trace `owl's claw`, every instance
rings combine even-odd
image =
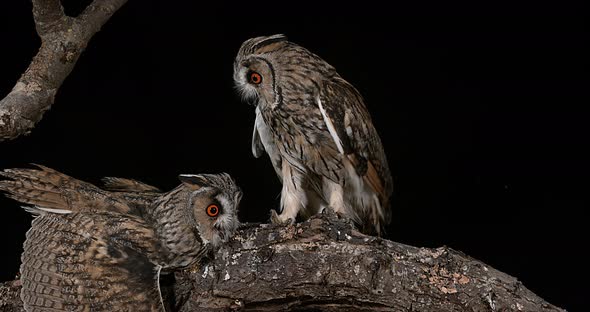
[[[277,214],[276,210],[272,209],[271,212],[271,216],[270,218],[271,224],[278,225],[284,225],[282,226],[290,225],[294,223],[294,220],[291,218],[286,217],[288,218],[281,217],[284,215],[281,215]]]
[[[324,215],[329,218],[338,219],[347,219],[346,216],[346,215],[339,211],[337,211],[333,208],[331,206],[327,206],[320,212]]]

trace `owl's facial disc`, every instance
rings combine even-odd
[[[239,224],[237,217],[237,206],[241,197],[236,195],[242,192],[232,192],[232,195],[213,187],[202,187],[192,193],[191,210],[195,220],[195,226],[202,241],[206,244],[210,244],[214,249],[227,240],[233,235]]]
[[[271,105],[276,102],[275,81],[274,71],[272,65],[269,60],[261,56],[253,56],[247,59],[237,62],[234,71],[234,78],[236,86],[243,99],[255,105],[263,104],[267,104]]]

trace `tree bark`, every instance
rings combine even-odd
[[[419,248],[361,234],[349,224],[332,216],[323,215],[293,226],[249,225],[242,227],[232,240],[216,253],[214,259],[200,266],[177,272],[172,276],[162,278],[162,288],[169,304],[168,311],[425,311],[449,312],[462,311],[565,311],[546,302],[527,289],[517,280],[459,252],[445,247],[435,249]],[[9,296],[18,296],[18,281],[8,283],[0,288],[5,311],[19,311],[19,301]]]
[[[24,308],[20,299],[20,291],[21,287],[20,280],[10,281],[11,282],[0,283],[0,311],[7,312],[25,312]]]
[[[42,41],[40,49],[28,68],[18,81],[10,93],[0,101],[0,142],[5,140],[14,139],[23,134],[28,134],[53,103],[58,89],[74,67],[79,57],[95,33],[99,31],[102,26],[127,0],[94,0],[77,18],[66,16],[59,0],[33,0],[33,12],[37,32]]]

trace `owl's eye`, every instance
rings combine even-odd
[[[248,79],[250,83],[255,84],[260,84],[262,81],[262,77],[259,73],[252,71],[251,70],[248,74]]]
[[[219,214],[220,210],[218,206],[214,204],[212,204],[208,206],[206,210],[208,216],[213,217],[217,216]]]

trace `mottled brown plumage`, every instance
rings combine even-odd
[[[296,216],[308,217],[329,207],[351,219],[365,232],[380,234],[383,226],[390,222],[389,200],[392,193],[392,180],[387,161],[380,139],[372,123],[369,113],[359,92],[339,75],[334,68],[318,56],[300,46],[290,42],[282,35],[252,38],[242,44],[234,64],[234,79],[238,89],[245,98],[253,100],[256,105],[256,118],[253,136],[252,149],[255,156],[259,157],[264,151],[268,153],[275,169],[283,184],[281,199],[281,215],[272,215],[275,222],[294,221]]]
[[[76,213],[61,215],[48,213],[34,219],[31,229],[27,233],[22,259],[21,272],[22,289],[21,296],[27,311],[159,311],[163,312],[158,283],[159,270],[167,257],[152,228],[139,217],[108,212]]]
[[[103,190],[93,185],[70,177],[46,167],[37,166],[41,169],[6,169],[0,174],[10,179],[0,181],[0,190],[7,192],[8,197],[33,206],[26,208],[36,215],[24,245],[21,269],[23,288],[21,296],[27,311],[163,311],[158,282],[160,270],[172,270],[192,265],[229,238],[238,227],[237,206],[241,198],[241,191],[227,174],[180,175],[182,184],[167,193],[158,193],[156,188],[133,180],[117,178],[107,178],[107,187],[124,192],[114,192]]]

